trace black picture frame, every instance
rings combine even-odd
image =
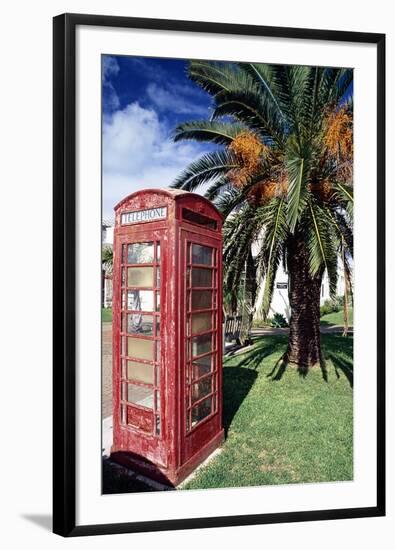
[[[53,18],[53,323],[53,532],[63,536],[75,536],[246,525],[352,518],[385,515],[385,34],[246,25],[77,14],[64,14]],[[76,265],[76,92],[76,29],[77,25],[207,33],[377,44],[377,288],[377,505],[370,507],[227,516],[91,525],[76,525],[76,362],[76,289],[75,285]]]

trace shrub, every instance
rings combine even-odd
[[[283,328],[288,327],[288,323],[284,315],[277,313],[276,312],[270,320],[270,326],[277,328]]]
[[[320,315],[321,317],[328,314],[340,311],[342,307],[343,299],[343,297],[339,296],[332,300],[325,300],[324,304],[320,307]]]

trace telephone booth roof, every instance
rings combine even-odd
[[[187,191],[169,188],[151,188],[137,191],[129,195],[119,202],[114,208],[116,216],[116,225],[120,225],[120,213],[130,210],[147,209],[163,206],[167,206],[169,210],[168,217],[174,219],[192,222],[186,217],[185,213],[190,211],[198,215],[205,216],[216,221],[216,230],[222,227],[223,216],[209,200],[201,195]]]

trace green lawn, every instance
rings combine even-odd
[[[321,324],[328,325],[338,325],[343,326],[344,320],[344,314],[343,309],[338,312],[334,312],[323,316],[321,318]],[[353,326],[353,309],[351,306],[348,313],[349,317],[349,327]]]
[[[252,350],[224,361],[224,423],[226,431],[226,439],[221,454],[200,470],[192,480],[185,485],[184,489],[194,489],[345,480],[353,479],[353,404],[352,389],[353,361],[352,356],[353,338],[327,334],[322,336],[325,354],[328,360],[328,382],[323,381],[321,369],[313,369],[304,379],[294,369],[288,368],[280,380],[272,381],[270,374],[276,361],[285,350],[287,336],[258,337]]]
[[[110,308],[102,308],[102,322],[111,322],[112,320],[112,309]]]

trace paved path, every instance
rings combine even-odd
[[[102,419],[112,415],[112,326],[111,322],[104,322],[102,325]]]
[[[289,328],[280,328],[268,327],[266,328],[254,328],[251,332],[252,336],[269,335],[287,335],[289,332]],[[321,325],[320,332],[325,334],[328,333],[330,334],[335,333],[343,333],[343,325]],[[353,326],[347,331],[351,336],[353,333]]]

